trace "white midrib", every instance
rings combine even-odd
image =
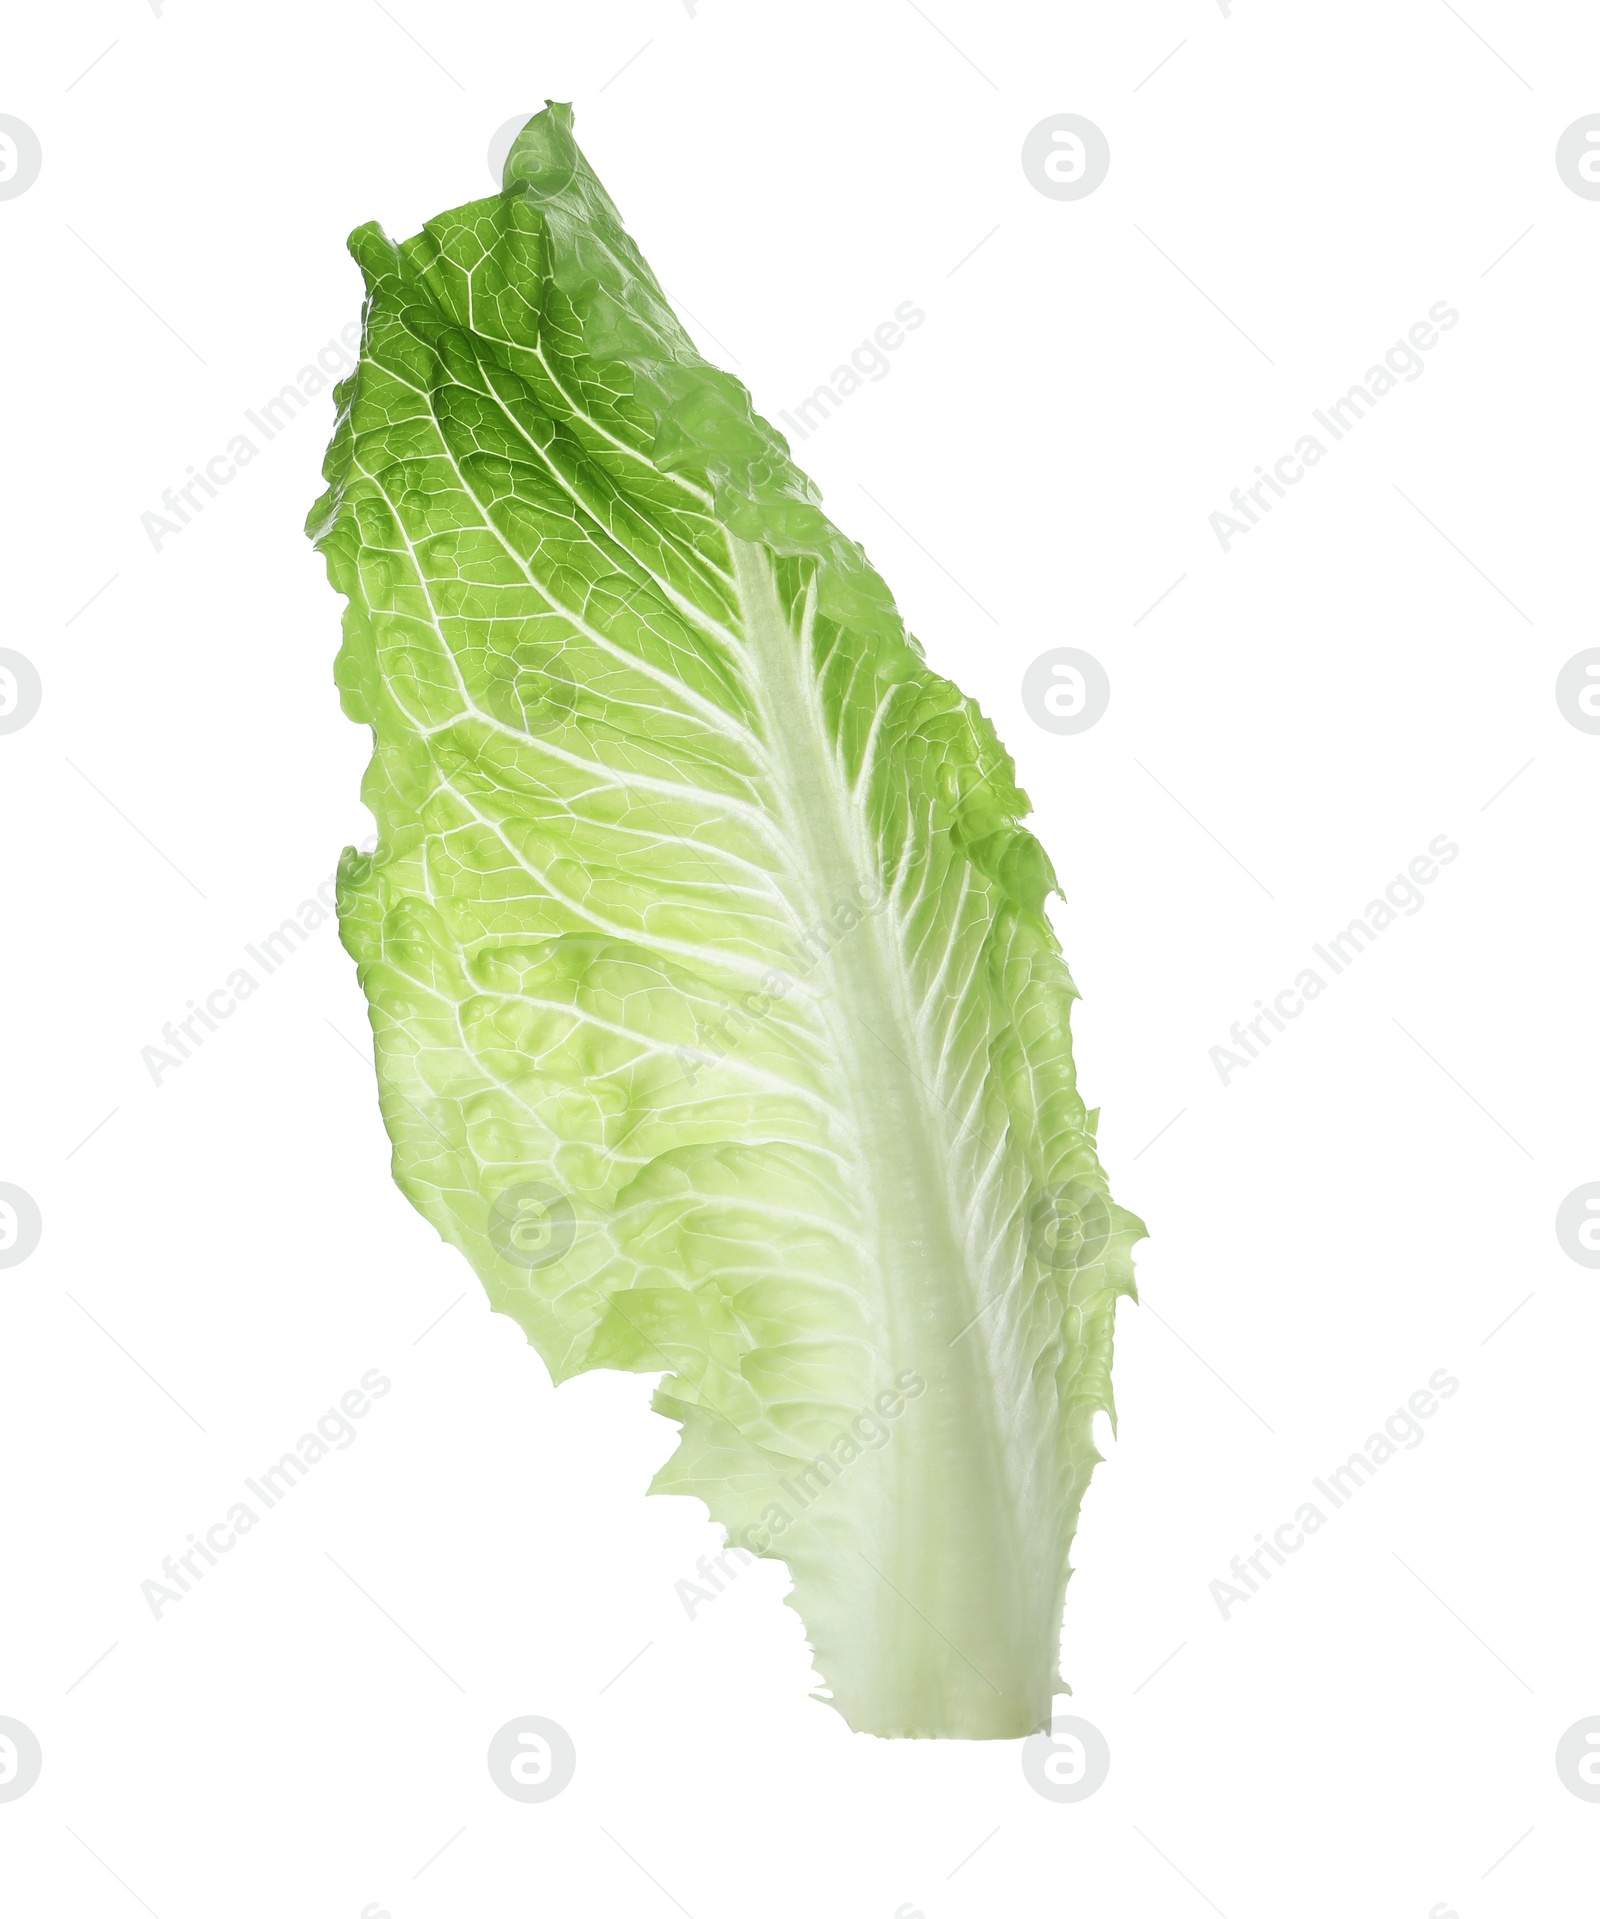
[[[953,1188],[955,1119],[932,1088],[938,1064],[920,1059],[915,1005],[891,911],[865,913],[858,927],[827,949],[820,985],[862,1149],[861,1182],[877,1258],[875,1318],[886,1334],[885,1380],[909,1366],[929,1387],[900,1423],[890,1450],[895,1493],[880,1541],[889,1560],[866,1577],[890,1582],[901,1598],[873,1594],[883,1618],[912,1603],[932,1625],[920,1628],[909,1610],[883,1638],[884,1687],[898,1697],[967,1688],[1013,1694],[1042,1654],[1029,1627],[1027,1525],[1006,1475],[1002,1409],[977,1316],[984,1304],[963,1250],[966,1237]],[[768,550],[730,537],[762,734],[770,746],[776,803],[806,862],[794,879],[806,925],[828,924],[841,906],[873,897],[881,881],[822,713],[818,686],[780,603]]]

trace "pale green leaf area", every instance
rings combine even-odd
[[[1044,911],[1056,883],[993,727],[954,685],[931,672],[862,551],[837,530],[740,383],[700,358],[573,140],[569,108],[552,104],[516,140],[501,194],[443,214],[401,246],[369,224],[350,243],[368,285],[360,369],[341,386],[324,493],[308,524],[347,607],[337,673],[346,712],[375,736],[364,792],[381,834],[374,856],[344,855],[341,930],[368,996],[396,1180],[420,1212],[472,1262],[496,1310],[515,1317],[557,1381],[598,1366],[663,1374],[654,1403],[682,1432],[652,1490],[697,1496],[739,1545],[782,1561],[830,1700],[854,1729],[887,1736],[1022,1737],[1049,1721],[1071,1542],[1109,1392],[1114,1310],[1142,1227],[1109,1199],[1069,1047],[1073,985]]]

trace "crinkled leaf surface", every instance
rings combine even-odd
[[[442,215],[401,246],[368,225],[350,243],[367,281],[364,349],[340,405],[311,531],[348,606],[337,673],[346,709],[376,740],[364,793],[381,831],[376,854],[344,857],[340,925],[368,996],[397,1182],[525,1330],[557,1380],[596,1365],[663,1375],[654,1403],[682,1432],[653,1489],[699,1496],[737,1544],[786,1561],[819,1672],[852,1727],[885,1735],[1016,1737],[1049,1721],[1070,1546],[1108,1385],[1114,1311],[1140,1225],[1109,1201],[1070,1055],[1072,984],[1043,910],[1055,881],[993,727],[922,655],[861,551],[836,529],[741,385],[697,354],[572,138],[570,108],[551,105],[517,139],[501,194]]]

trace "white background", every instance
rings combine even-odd
[[[1592,1096],[1596,738],[1566,722],[1553,695],[1560,664],[1594,642],[1597,203],[1567,190],[1553,163],[1558,134],[1600,103],[1600,22],[1577,7],[1174,0],[1128,9],[877,0],[568,6],[356,0],[246,8],[87,0],[15,12],[4,31],[0,107],[37,130],[44,170],[0,211],[5,293],[4,644],[39,666],[43,708],[0,746],[6,837],[6,1081],[0,1174],[38,1199],[43,1241],[0,1279],[1,1710],[38,1734],[43,1776],[0,1812],[7,1908],[32,1915],[398,1919],[503,1913],[958,1915],[1520,1915],[1588,1910],[1599,1813],[1557,1778],[1557,1737],[1600,1706],[1593,1388],[1600,1280],[1557,1245],[1556,1206],[1600,1170]],[[769,417],[799,401],[907,298],[928,320],[796,455],[887,577],[934,664],[978,697],[1015,753],[1069,901],[1058,922],[1081,991],[1077,1051],[1115,1193],[1150,1225],[1116,1354],[1121,1433],[1085,1504],[1063,1668],[1113,1753],[1108,1783],[1074,1806],[1032,1792],[1015,1746],[874,1742],[807,1697],[813,1677],[780,1566],[759,1563],[691,1621],[674,1588],[719,1541],[697,1503],[642,1495],[674,1437],[637,1377],[593,1374],[561,1388],[391,1184],[355,970],[326,927],[190,1060],[154,1084],[140,1056],[371,829],[356,795],[368,741],[340,715],[330,675],[340,610],[302,533],[332,412],[324,398],[158,552],[139,520],[358,313],[345,233],[374,217],[396,236],[489,189],[489,136],[546,96],[575,101],[578,137],[709,356],[734,367]],[[198,1588],[153,1620],[142,1583],[373,1365],[394,1390]],[[1227,1086],[1207,1054],[1441,832],[1461,848],[1425,898]],[[1224,554],[1207,521],[1440,299],[1461,321],[1268,519]],[[1208,1588],[1441,1366],[1461,1390],[1307,1547],[1225,1622]],[[514,1804],[488,1777],[489,1736],[524,1712],[556,1718],[578,1746],[575,1783],[547,1805]],[[1085,735],[1053,738],[1020,705],[1024,666],[1061,644],[1089,649],[1111,675],[1111,710]],[[1019,164],[1027,130],[1058,112],[1088,115],[1110,139],[1110,178],[1076,203],[1035,192]]]

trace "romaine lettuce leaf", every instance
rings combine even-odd
[[[516,140],[500,194],[442,215],[401,246],[368,224],[350,242],[367,284],[363,354],[346,382],[310,531],[347,606],[337,672],[345,709],[376,741],[363,791],[381,832],[374,855],[345,854],[338,891],[342,932],[368,997],[396,1181],[525,1330],[557,1381],[597,1365],[663,1375],[654,1402],[682,1431],[652,1490],[698,1496],[737,1544],[786,1562],[819,1673],[851,1727],[885,1736],[1022,1737],[1049,1722],[1071,1538],[1093,1463],[1092,1416],[1109,1408],[1113,1318],[1140,1223],[1109,1201],[1068,1042],[1073,986],[1044,911],[1055,881],[992,725],[924,660],[863,552],[836,529],[741,385],[697,353],[572,138],[570,108],[552,103]]]

